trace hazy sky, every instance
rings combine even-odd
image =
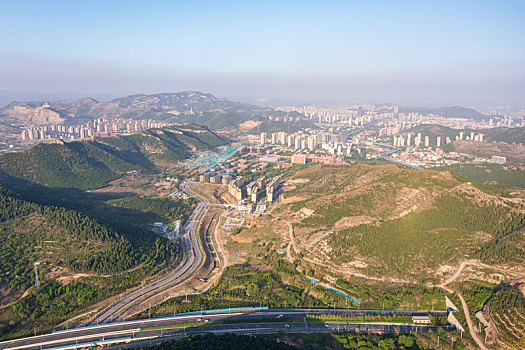
[[[0,90],[49,94],[109,96],[187,90],[198,90],[233,99],[255,101],[284,101],[321,103],[394,102],[405,104],[525,105],[525,1],[352,1],[128,1],[107,0],[101,1],[5,1],[0,1]]]

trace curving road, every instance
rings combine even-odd
[[[197,273],[202,265],[203,253],[199,238],[198,227],[200,221],[210,206],[209,202],[205,198],[194,195],[198,202],[196,207],[190,216],[183,229],[182,242],[185,260],[174,270],[161,278],[151,282],[137,290],[123,297],[100,312],[91,320],[90,324],[98,324],[111,321],[120,317],[124,318],[135,308],[160,292],[169,288],[172,288],[185,281]],[[182,184],[183,190],[187,191],[187,184]]]
[[[467,304],[465,300],[459,291],[455,291],[447,287],[448,284],[454,282],[459,276],[463,270],[467,265],[486,267],[487,265],[482,264],[476,261],[471,260],[467,260],[460,263],[459,267],[453,275],[446,279],[443,283],[437,286],[443,289],[450,293],[455,293],[460,300],[469,330],[471,336],[476,343],[480,349],[485,350],[489,350],[488,349],[482,340],[478,335],[476,331],[476,327],[474,323],[471,318],[469,309]]]

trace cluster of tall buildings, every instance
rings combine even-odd
[[[276,109],[288,112],[297,112],[305,115],[310,120],[313,122],[323,124],[336,124],[341,123],[352,126],[362,126],[369,122],[374,118],[380,118],[391,117],[398,114],[398,105],[390,106],[385,110],[381,111],[377,110],[376,106],[367,104],[362,104],[335,108],[328,108],[312,106],[295,107],[291,106],[283,107],[277,107]]]
[[[282,146],[298,150],[302,150],[313,151],[316,147],[325,143],[329,143],[346,142],[348,137],[348,132],[345,130],[341,130],[336,132],[316,132],[308,133],[301,131],[291,134],[284,132],[270,133],[272,134],[264,133],[260,133],[260,144],[263,145],[267,144],[276,145],[282,145]]]
[[[516,127],[525,127],[525,117],[501,117],[497,118],[490,118],[488,121],[488,126],[491,127],[507,127],[511,128]]]
[[[423,138],[420,132],[412,139],[412,133],[408,133],[406,136],[402,135],[394,135],[393,140],[393,145],[397,147],[405,147],[414,146],[417,148],[422,146],[426,147],[430,147],[430,137],[427,135]],[[441,137],[437,135],[436,140],[435,144],[437,148],[441,146]],[[450,138],[447,137],[444,143],[450,142]]]
[[[374,119],[387,120],[420,124],[434,124],[458,128],[470,128],[477,129],[489,127],[525,127],[525,118],[519,113],[508,113],[500,108],[493,109],[483,112],[487,117],[484,119],[472,119],[468,116],[462,117],[453,117],[432,113],[419,113],[417,112],[399,113],[399,106],[394,104],[379,105],[367,104],[358,104],[356,105],[342,106],[335,108],[331,108],[311,106],[294,106],[278,107],[275,109],[287,112],[295,112],[303,114],[306,118],[315,123],[330,124],[346,124],[352,126],[362,126]],[[392,135],[391,132],[386,135]]]
[[[480,133],[477,133],[477,134],[474,132],[466,133],[462,131],[454,138],[457,140],[466,140],[483,142],[484,134]]]
[[[435,137],[437,138],[431,140],[429,135],[424,136],[420,133],[415,134],[409,133],[405,135],[394,135],[393,140],[393,145],[397,147],[404,147],[415,146],[416,148],[423,147],[428,147],[432,146],[439,147],[443,145],[451,142],[451,138],[447,136],[448,137],[443,138],[440,136]],[[482,142],[485,134],[472,132],[468,134],[462,131],[457,135],[455,136],[455,140],[469,140],[478,142]]]
[[[279,132],[270,134],[264,133],[260,134],[260,145],[271,144],[275,145],[279,144],[291,148],[297,149],[308,150],[313,151],[320,142],[322,142],[322,133],[316,134],[305,134],[301,132],[296,133],[292,134],[288,134],[285,132]]]
[[[270,133],[272,134],[261,133],[260,138],[261,145],[280,145],[291,149],[300,153],[311,152],[317,150],[322,150],[331,155],[345,156],[344,155],[350,156],[354,150],[361,152],[357,146],[360,140],[360,136],[354,136],[350,137],[350,132],[344,127],[337,129],[331,129],[327,131],[310,131],[309,133],[301,131],[292,134],[288,134],[284,132]],[[311,156],[307,162],[319,162],[327,164],[339,164],[339,158],[333,158],[327,159],[320,157]]]
[[[49,125],[37,127],[31,127],[23,130],[21,136],[23,140],[36,140],[67,139],[69,140],[86,138],[94,136],[104,137],[113,134],[131,134],[143,130],[154,128],[159,128],[168,125],[168,123],[149,120],[107,119],[98,119],[77,125]]]
[[[277,198],[278,190],[280,185],[279,176],[277,176],[269,180],[263,177],[256,180],[244,186],[244,181],[242,177],[239,177],[229,183],[228,190],[231,195],[239,202],[247,199],[253,203],[256,203],[260,201],[264,198],[267,203],[273,203]]]

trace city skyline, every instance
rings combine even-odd
[[[195,2],[191,4],[159,2],[148,4],[137,2],[90,2],[82,5],[63,2],[44,4],[29,1],[22,4],[12,2],[4,4],[0,19],[3,45],[0,49],[0,89],[12,94],[30,93],[36,96],[79,97],[83,96],[112,97],[129,94],[189,90],[200,90],[233,99],[262,104],[339,104],[364,102],[379,103],[385,102],[414,105],[523,105],[525,92],[525,46],[521,39],[525,33],[525,27],[520,18],[525,9],[522,3],[510,1],[498,2],[442,2],[435,4],[380,2],[373,4],[361,2],[333,2],[327,5],[313,2],[256,4]]]

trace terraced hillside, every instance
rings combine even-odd
[[[443,277],[461,260],[474,258],[488,264],[520,266],[525,262],[524,232],[525,216],[525,194],[524,190],[507,187],[472,184],[447,172],[410,170],[391,165],[374,166],[361,164],[345,167],[314,166],[301,171],[287,180],[284,197],[278,209],[286,220],[293,224],[296,244],[307,261],[332,267],[334,271],[360,273],[372,276],[414,280]]]
[[[42,144],[36,146],[22,152],[8,153],[0,156],[0,171],[14,177],[51,187],[62,187],[84,189],[93,189],[98,188],[130,171],[138,171],[148,173],[158,172],[158,162],[173,163],[191,157],[191,150],[208,150],[228,143],[229,141],[205,127],[194,125],[172,126],[161,129],[152,129],[128,136],[120,136],[64,143]]]
[[[498,290],[492,298],[488,302],[486,308],[489,314],[491,327],[489,328],[494,328],[495,338],[494,345],[499,348],[510,349],[525,348],[525,297],[517,288],[508,286]]]

